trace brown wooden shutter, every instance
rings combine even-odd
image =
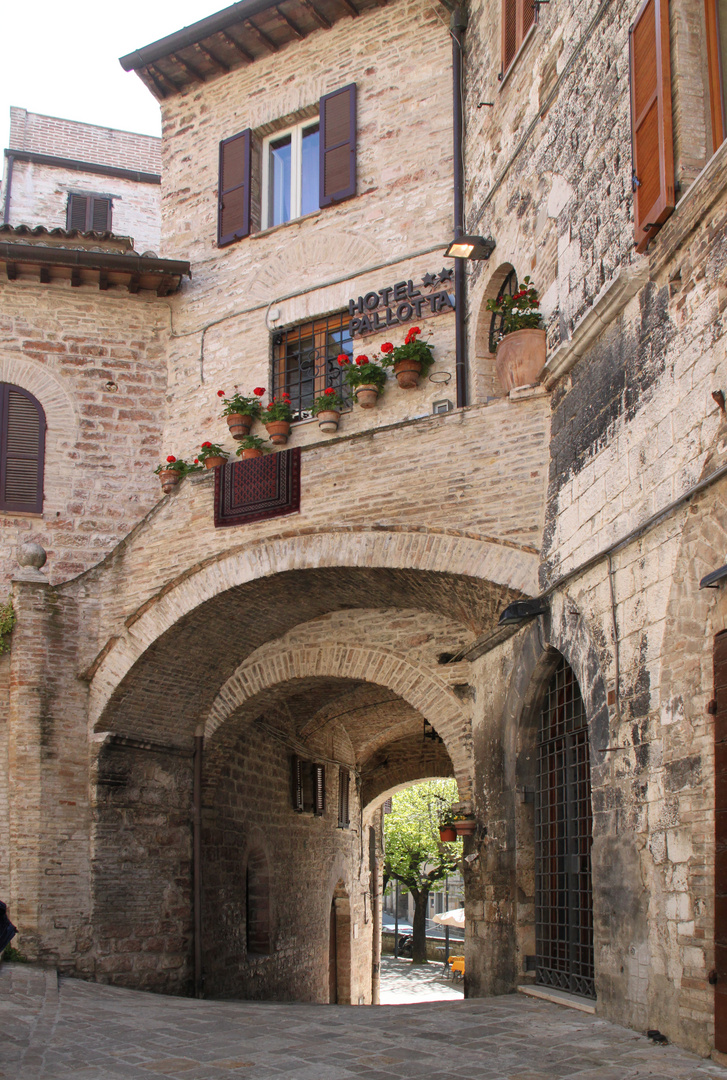
[[[86,221],[87,221],[88,200],[86,196],[71,194],[69,197],[67,211],[67,228],[70,230],[74,229],[82,232],[87,231]]]
[[[509,67],[517,50],[517,0],[503,0],[502,9],[502,69],[504,73]]]
[[[338,828],[348,828],[350,823],[349,808],[349,792],[350,778],[349,771],[342,767],[339,771],[339,813]]]
[[[717,0],[705,0],[705,14],[711,125],[712,131],[713,152],[717,150],[727,135],[727,127],[725,123],[725,74],[722,63],[727,62],[727,56],[722,58],[721,35],[727,28],[720,27],[720,17]]]
[[[303,799],[303,761],[298,757],[293,755],[292,762],[292,786],[293,808],[298,812],[302,812],[304,808]]]
[[[95,232],[101,232],[110,231],[111,227],[111,201],[108,199],[92,197],[89,201],[91,203],[90,212],[90,221],[89,228]]]
[[[319,206],[324,207],[354,196],[356,192],[356,84],[351,84],[322,97],[319,102],[320,118],[319,152],[320,156],[319,179]]]
[[[536,12],[536,8],[534,0],[522,0],[522,40],[535,21]]]
[[[325,766],[320,764],[314,764],[313,769],[314,797],[314,813],[318,816],[322,816],[325,810]]]
[[[46,425],[44,412],[39,402],[25,390],[8,384],[0,384],[0,413],[2,420],[2,430],[0,434],[0,510],[41,513],[43,501],[43,474],[45,431]]]
[[[635,237],[637,251],[642,252],[675,207],[668,0],[645,0],[630,30],[630,62],[633,162],[635,202]]]
[[[250,231],[251,167],[251,130],[247,129],[242,132],[219,143],[218,225],[218,246],[224,246],[249,235]]]

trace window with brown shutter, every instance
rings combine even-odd
[[[292,795],[293,807],[296,812],[303,812],[304,808],[303,781],[303,761],[297,756],[293,756],[291,761],[292,769]]]
[[[350,775],[348,770],[344,768],[339,768],[339,793],[338,828],[348,828],[350,824],[349,804]]]
[[[320,127],[320,158],[319,177],[320,191],[319,204],[321,208],[354,196],[356,192],[356,84],[350,84],[321,98],[319,103]]]
[[[46,421],[42,406],[31,394],[19,387],[9,384],[0,383],[0,510],[8,512],[20,512],[41,513],[43,502],[43,475]]]
[[[537,20],[536,0],[502,0],[502,69],[500,79],[508,71],[528,32]]]
[[[668,0],[645,0],[630,30],[630,61],[635,237],[637,251],[642,252],[675,208],[670,49],[668,11]]]
[[[312,768],[312,774],[314,790],[314,814],[317,816],[323,816],[325,809],[325,766],[321,764],[315,764]]]
[[[112,203],[110,198],[100,196],[71,193],[68,200],[67,213],[67,228],[85,232],[91,231],[98,232],[111,231]]]
[[[218,220],[218,246],[224,246],[249,235],[250,231],[251,153],[251,130],[246,130],[219,143]]]

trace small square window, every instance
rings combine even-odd
[[[262,154],[262,206],[261,225],[263,229],[281,224],[317,210],[319,206],[319,120],[309,120],[268,137],[263,141]]]
[[[273,339],[273,380],[274,394],[277,398],[284,392],[289,395],[295,420],[309,417],[311,408],[316,399],[330,387],[336,390],[346,404],[350,403],[350,393],[343,381],[342,369],[336,361],[339,354],[353,355],[353,342],[348,330],[349,315],[347,311],[275,332]]]

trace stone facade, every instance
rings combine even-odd
[[[312,420],[294,424],[293,443],[303,448],[300,514],[229,529],[213,528],[211,474],[192,476],[159,501],[145,468],[163,452],[190,455],[205,437],[234,449],[218,412],[217,390],[271,385],[272,334],[346,308],[349,299],[439,270],[452,229],[451,42],[446,15],[413,0],[399,0],[329,27],[164,99],[162,250],[193,265],[193,279],[168,302],[97,295],[88,304],[89,332],[107,352],[66,374],[71,340],[49,312],[51,350],[28,361],[21,315],[9,328],[7,375],[20,383],[39,367],[98,441],[118,440],[124,510],[86,546],[85,512],[65,521],[66,554],[46,521],[31,530],[49,548],[48,577],[12,583],[18,622],[7,667],[4,751],[10,797],[2,858],[23,950],[88,977],[181,993],[329,1001],[331,964],[338,969],[338,1000],[375,1001],[381,802],[395,788],[429,776],[454,775],[479,828],[466,844],[467,993],[507,993],[536,977],[538,731],[544,694],[561,657],[575,674],[587,719],[593,825],[590,854],[596,1010],[611,1020],[665,1035],[705,1055],[714,1049],[715,909],[713,639],[725,626],[724,591],[699,590],[699,579],[724,563],[727,525],[719,494],[727,434],[718,394],[725,381],[725,145],[713,151],[684,67],[698,45],[690,6],[670,4],[678,206],[643,256],[634,253],[628,38],[639,0],[552,0],[500,81],[501,0],[473,3],[464,39],[466,232],[496,238],[494,255],[467,272],[468,406],[433,416],[432,401],[455,396],[455,314],[428,320],[436,361],[433,380],[407,392],[390,383],[375,410],[346,412],[337,435],[324,438]],[[357,196],[272,229],[261,229],[254,186],[251,236],[219,249],[216,240],[218,145],[246,128],[256,139],[316,115],[318,98],[354,80],[358,92]],[[487,305],[512,269],[540,289],[549,353],[539,384],[506,393],[496,376]],[[297,813],[291,791],[291,757],[325,765],[325,810]],[[546,612],[504,633],[496,621],[510,601],[541,595]],[[350,829],[337,828],[339,768],[351,773]],[[102,396],[107,377],[129,396],[128,414]],[[134,349],[128,389],[112,359],[130,361]],[[423,744],[425,720],[445,745]],[[332,910],[341,949],[330,951]],[[44,292],[60,308],[69,293]],[[39,295],[30,282],[11,296]],[[368,354],[386,338],[365,339]]]

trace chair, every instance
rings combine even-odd
[[[453,979],[458,978],[462,979],[464,977],[465,969],[465,960],[464,956],[450,956],[449,959],[450,969]]]

